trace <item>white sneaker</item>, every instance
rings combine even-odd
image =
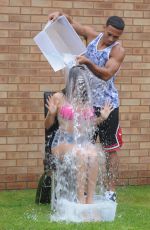
[[[116,202],[116,193],[112,191],[106,191],[105,194],[105,198],[106,200],[110,200]]]

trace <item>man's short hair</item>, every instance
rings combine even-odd
[[[111,16],[107,19],[106,24],[106,26],[112,25],[110,26],[117,28],[115,29],[124,30],[125,24],[122,18],[117,16]]]

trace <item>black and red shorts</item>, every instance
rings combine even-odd
[[[119,125],[119,108],[115,108],[110,114],[108,118],[99,125],[98,126],[95,133],[93,137],[93,142],[95,142],[97,138],[98,135],[100,140],[100,141],[103,147],[104,151],[108,152],[112,152],[117,151],[121,148],[123,142],[122,141],[122,133],[121,129]],[[95,112],[96,116],[99,116],[100,114],[100,108],[94,107]]]

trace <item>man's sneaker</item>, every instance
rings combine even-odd
[[[116,202],[116,193],[112,191],[106,191],[105,194],[105,198],[106,200],[110,200]]]

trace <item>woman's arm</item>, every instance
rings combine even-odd
[[[49,96],[47,100],[47,104],[45,104],[45,105],[48,110],[48,112],[45,119],[45,128],[47,129],[51,127],[54,123],[55,122],[55,118],[57,115],[58,106],[58,102],[55,98],[55,95],[51,96]]]

